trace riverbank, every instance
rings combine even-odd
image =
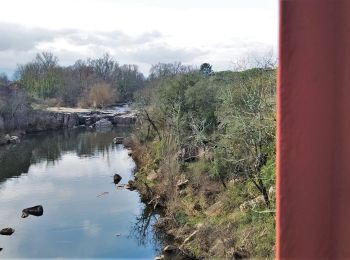
[[[25,119],[21,119],[20,124],[18,119],[14,118],[13,120],[12,127],[7,127],[4,123],[0,133],[0,145],[12,143],[17,143],[20,141],[20,137],[27,133],[37,132],[51,130],[79,128],[102,128],[114,126],[126,126],[133,125],[136,121],[137,115],[136,111],[132,110],[119,111],[111,109],[101,110],[60,107],[51,107],[44,109],[28,110]]]
[[[132,155],[138,166],[138,170],[135,176],[136,185],[143,199],[154,208],[161,208],[165,214],[155,223],[155,228],[161,230],[171,237],[173,242],[170,246],[188,256],[195,259],[207,258],[228,259],[255,258],[269,259],[274,257],[275,216],[273,211],[266,210],[263,197],[257,193],[249,182],[239,178],[231,180],[225,187],[219,182],[207,176],[211,166],[210,156],[202,154],[199,159],[189,162],[179,163],[178,153],[172,150],[172,154],[165,155],[161,152],[162,141],[157,140],[142,143],[136,137],[126,141],[126,146],[132,149]],[[270,187],[269,194],[273,203],[275,194],[274,188]],[[270,169],[275,166],[269,165]]]

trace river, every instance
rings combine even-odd
[[[152,259],[159,254],[159,249],[163,246],[158,234],[152,228],[152,223],[156,221],[157,215],[149,214],[145,205],[141,202],[138,192],[117,188],[113,181],[113,176],[116,172],[122,176],[121,183],[126,183],[133,175],[135,168],[135,164],[125,148],[121,145],[115,145],[112,140],[116,136],[127,135],[132,131],[127,128],[114,128],[104,132],[85,130],[53,131],[44,133],[33,134],[25,136],[19,144],[0,147],[0,229],[10,227],[15,229],[15,233],[11,236],[0,236],[0,258],[139,258]],[[32,216],[21,218],[22,209],[41,204],[44,209],[44,214],[38,217]]]

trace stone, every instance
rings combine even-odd
[[[164,247],[163,252],[164,253],[171,254],[169,253],[174,253],[178,248],[176,246],[172,245],[168,245]]]
[[[195,231],[188,236],[184,241],[183,244],[184,245],[192,240],[198,232],[198,230]]]
[[[210,253],[214,255],[218,253],[216,252],[225,252],[226,248],[225,243],[221,240],[223,239],[216,239],[213,244],[213,245],[210,249]]]
[[[208,208],[205,212],[206,215],[210,217],[212,217],[220,215],[222,210],[224,206],[222,202],[220,201],[219,201],[215,203]]]
[[[33,207],[27,208],[22,210],[22,216],[20,217],[25,218],[29,216],[29,215],[38,216],[42,216],[43,214],[43,207],[40,205],[38,205]]]
[[[136,116],[134,114],[130,114],[128,115],[118,115],[113,118],[113,123],[117,125],[132,125],[136,123]]]
[[[124,138],[125,137],[115,137],[113,140],[114,143],[117,144],[123,144]]]
[[[116,174],[113,176],[113,180],[114,184],[118,184],[120,182],[122,178],[119,174]]]
[[[262,195],[259,196],[251,200],[247,201],[246,201],[240,205],[240,211],[243,212],[247,211],[248,209],[252,208],[252,209],[256,207],[264,204],[265,203],[264,196]]]
[[[0,145],[4,145],[9,143],[11,138],[7,133],[6,135],[0,136]]]
[[[187,191],[185,190],[180,190],[179,193],[180,196],[182,197],[187,195]]]
[[[244,249],[240,249],[236,250],[233,254],[233,259],[245,259],[249,258],[249,253]]]
[[[107,119],[103,119],[105,118],[101,119],[93,124],[93,128],[94,127],[98,129],[105,128],[109,128],[113,126],[111,122]]]
[[[181,190],[182,189],[186,187],[189,181],[190,180],[185,179],[183,180],[179,180],[177,183],[177,188]]]
[[[158,178],[158,174],[153,170],[150,174],[147,175],[146,179],[149,181],[153,181],[157,179]]]
[[[204,227],[204,225],[201,221],[200,223],[197,223],[196,226],[197,229],[200,229]]]
[[[131,191],[135,190],[136,188],[135,181],[131,180],[128,181],[128,184],[125,185],[125,189],[127,189]]]
[[[5,140],[9,143],[11,139],[11,137],[8,133],[6,136],[5,134]]]
[[[9,142],[13,144],[17,144],[20,143],[20,138],[17,136],[11,136]]]
[[[1,230],[0,231],[0,235],[5,235],[9,236],[13,234],[15,231],[13,228],[5,228]]]
[[[268,192],[270,197],[271,197],[275,196],[276,191],[274,186],[272,186],[270,187]]]
[[[157,222],[154,225],[155,228],[160,229],[165,229],[169,224],[170,222],[171,224],[172,219],[169,217],[163,217],[159,218]]]
[[[66,127],[68,128],[72,128],[79,125],[79,116],[75,113],[71,113],[73,114],[69,114],[68,117],[67,123]]]

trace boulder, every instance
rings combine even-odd
[[[115,137],[113,140],[114,143],[117,144],[123,144],[124,138],[125,137]]]
[[[79,118],[78,114],[74,113],[70,114],[69,114],[67,123],[66,127],[68,128],[72,128],[79,125]]]
[[[185,190],[180,190],[179,192],[179,196],[183,197],[187,195],[187,191]]]
[[[170,254],[176,252],[178,248],[176,246],[172,245],[168,245],[164,247],[163,252],[163,253],[168,254]]]
[[[13,234],[15,231],[13,228],[5,228],[1,230],[0,231],[0,235],[5,235],[9,236]]]
[[[10,135],[7,134],[5,135],[0,136],[0,145],[8,144],[9,143],[11,138]]]
[[[242,248],[238,249],[233,253],[233,258],[234,260],[239,259],[248,259],[250,256],[247,250],[246,250]]]
[[[217,201],[217,202],[210,206],[205,212],[206,215],[210,217],[214,217],[220,215],[224,207],[223,203],[221,201]]]
[[[153,181],[157,179],[158,177],[158,176],[157,172],[153,170],[150,174],[147,175],[146,179],[149,181]]]
[[[11,136],[9,142],[13,144],[21,143],[20,142],[20,138],[17,136]]]
[[[38,205],[33,207],[27,208],[22,210],[22,216],[20,217],[25,218],[29,216],[29,215],[38,216],[42,216],[43,214],[43,207],[40,205]]]
[[[265,203],[264,196],[262,195],[259,196],[251,200],[247,201],[246,201],[239,206],[241,212],[244,212],[251,208],[255,208],[255,207],[263,205]]]
[[[112,123],[107,119],[103,119],[105,118],[101,119],[93,124],[92,126],[98,129],[107,128],[108,128],[112,127]]]
[[[177,183],[177,187],[179,190],[184,189],[187,185],[189,181],[188,179],[182,179],[184,180],[179,180]]]
[[[173,220],[169,217],[160,217],[154,225],[155,228],[161,230],[161,229],[165,229],[171,224]]]
[[[182,245],[184,245],[189,242],[192,241],[198,232],[198,230],[196,230],[190,234],[184,241]]]
[[[268,192],[270,197],[274,197],[276,192],[276,190],[274,186],[272,186],[270,187]]]
[[[128,115],[118,115],[113,118],[113,123],[116,125],[132,125],[136,123],[136,116],[132,114]]]
[[[118,184],[121,180],[122,178],[119,174],[115,174],[113,177],[114,184]]]
[[[214,241],[214,242],[212,247],[210,248],[209,252],[214,255],[218,253],[219,252],[225,252],[227,247],[226,246],[223,240],[218,238]]]
[[[131,190],[132,191],[136,189],[135,181],[131,180],[130,181],[129,179],[128,184],[125,185],[125,189]]]

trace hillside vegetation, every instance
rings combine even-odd
[[[276,70],[268,67],[252,69],[239,72],[226,71],[214,73],[209,64],[203,64],[199,70],[180,70],[175,73],[164,73],[160,67],[156,75],[139,95],[138,104],[141,117],[135,136],[128,145],[132,146],[139,168],[136,179],[143,196],[156,207],[162,207],[165,213],[155,226],[163,229],[170,235],[183,252],[197,258],[240,258],[245,257],[272,258],[274,254],[275,231],[275,108]]]

